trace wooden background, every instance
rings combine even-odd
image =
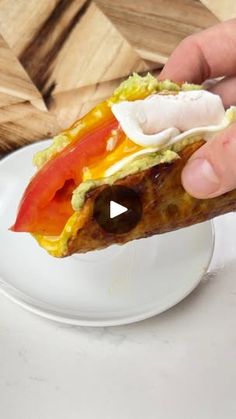
[[[134,71],[141,72],[160,69],[178,43],[190,34],[215,24],[220,20],[236,17],[236,0],[118,0],[0,0],[0,151],[5,152],[30,142],[53,136],[91,108],[95,104],[110,95],[120,81]]]

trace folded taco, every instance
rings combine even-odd
[[[133,74],[117,88],[112,97],[98,105],[82,118],[74,123],[72,127],[55,137],[50,147],[37,153],[33,158],[37,171],[25,191],[20,203],[16,220],[11,230],[17,232],[30,232],[41,246],[54,257],[63,257],[106,247],[112,244],[122,244],[132,240],[166,232],[198,223],[236,208],[236,190],[216,198],[203,200],[192,198],[181,186],[181,172],[189,157],[208,140],[212,140],[217,133],[225,129],[236,120],[236,107],[232,107],[225,111],[220,97],[204,90],[201,86],[184,83],[177,84],[170,81],[159,81],[150,74],[143,77]],[[115,234],[104,230],[96,221],[94,214],[94,204],[98,195],[112,185],[121,185],[132,189],[138,193],[142,202],[142,216],[139,223],[127,233]]]

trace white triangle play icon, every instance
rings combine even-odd
[[[121,205],[114,201],[110,201],[110,217],[111,219],[116,217],[128,211],[128,208],[125,207]]]

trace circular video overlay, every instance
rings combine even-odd
[[[127,233],[133,229],[139,222],[142,216],[142,203],[138,193],[132,189],[124,186],[114,185],[116,186],[110,186],[103,190],[97,197],[95,201],[93,214],[95,219],[99,226],[107,232],[115,234],[122,234]]]

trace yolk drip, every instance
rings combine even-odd
[[[142,149],[143,147],[136,144],[123,134],[123,141],[111,152],[104,158],[100,161],[93,165],[85,168],[83,176],[83,182],[90,179],[94,180],[96,179],[103,178],[107,169],[117,162],[130,155]]]

